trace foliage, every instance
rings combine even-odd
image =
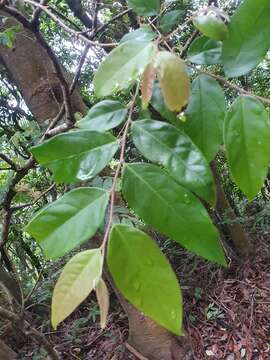
[[[148,234],[138,229],[142,224],[152,227],[195,254],[220,265],[228,266],[220,239],[219,231],[209,215],[216,206],[216,187],[210,164],[224,146],[231,178],[248,199],[252,200],[263,187],[270,161],[270,130],[269,115],[261,100],[268,104],[270,100],[254,95],[239,85],[243,79],[237,76],[245,75],[264,59],[269,46],[269,24],[270,8],[268,0],[257,2],[245,0],[229,20],[223,11],[212,6],[202,11],[195,11],[184,20],[185,11],[174,7],[170,1],[152,1],[128,0],[128,6],[139,16],[144,18],[140,28],[122,35],[116,34],[112,40],[118,43],[109,45],[102,47],[103,32],[96,43],[92,41],[91,46],[96,46],[95,59],[85,74],[84,93],[91,108],[86,116],[45,141],[39,142],[40,132],[30,126],[30,117],[22,131],[10,132],[8,124],[3,125],[5,135],[12,146],[3,145],[12,160],[6,176],[0,182],[2,199],[10,188],[10,180],[19,168],[12,163],[20,148],[19,159],[31,159],[31,153],[40,166],[36,169],[45,183],[47,178],[60,184],[57,194],[50,198],[34,196],[14,198],[20,206],[23,201],[39,201],[45,206],[35,215],[33,205],[26,218],[33,215],[25,231],[35,238],[47,258],[56,259],[76,250],[102,232],[102,241],[98,235],[93,243],[97,248],[76,253],[64,267],[53,292],[52,307],[52,323],[55,328],[95,289],[100,308],[101,326],[105,327],[109,306],[109,294],[102,277],[105,261],[119,291],[137,308],[165,328],[178,335],[183,334],[182,323],[183,313],[181,291],[174,271],[160,248]],[[206,319],[222,318],[222,312],[212,304],[206,310]],[[201,33],[199,37],[190,37],[181,29],[187,25],[193,31]],[[50,40],[50,30],[47,24],[40,27]],[[61,1],[58,8],[69,15],[66,4]],[[130,148],[136,152],[136,162],[127,155]],[[179,45],[185,35],[185,44],[192,42],[188,49]],[[67,64],[71,59],[66,48],[63,55]],[[37,185],[31,178],[27,180],[36,191]],[[226,77],[234,77],[231,83],[222,75],[224,70]],[[87,88],[87,82],[93,78],[93,83]],[[23,124],[17,121],[20,130]]]

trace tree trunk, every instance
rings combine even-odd
[[[188,338],[184,337],[178,338],[168,331],[141,313],[134,307],[123,299],[120,299],[121,304],[128,316],[129,324],[129,338],[128,343],[135,349],[145,357],[150,360],[185,360],[192,359],[191,347]]]
[[[0,44],[0,60],[6,68],[12,79],[20,91],[27,105],[32,112],[40,126],[43,128],[47,126],[49,121],[56,116],[60,109],[63,101],[61,88],[51,60],[45,50],[37,41],[33,34],[29,30],[21,28],[16,35],[16,40],[12,48],[8,48]],[[73,113],[78,112],[84,115],[87,109],[80,96],[78,90],[74,90],[72,97],[72,101]],[[18,22],[13,19],[9,19],[5,24],[5,28],[16,25],[21,27]],[[1,16],[7,16],[0,10],[0,22]],[[0,31],[1,29],[1,21],[0,23]]]
[[[127,315],[129,323],[129,335],[128,344],[141,355],[148,360],[188,360],[192,359],[191,345],[188,337],[178,337],[156,323],[138,310],[123,297],[115,286],[107,268],[104,270],[106,279],[110,285]]]
[[[217,202],[216,209],[219,214],[221,218],[225,215],[230,220],[230,224],[226,224],[226,229],[229,235],[229,237],[237,253],[241,255],[246,257],[250,255],[251,251],[251,247],[249,239],[247,234],[239,222],[236,215],[227,198],[223,187],[221,179],[216,162],[214,160],[211,165],[215,180],[217,192]]]

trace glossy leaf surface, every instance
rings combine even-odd
[[[245,0],[235,12],[229,24],[229,35],[223,46],[223,50],[222,59],[226,76],[231,77],[237,77],[245,74],[258,65],[258,63],[262,61],[265,56],[267,51],[270,47],[270,0],[260,0],[256,1],[252,0]]]
[[[222,19],[218,17],[214,14],[209,14],[207,15],[200,15],[196,17],[193,21],[195,27],[208,37],[215,40],[225,40],[228,35],[228,29],[226,25],[222,20]]]
[[[123,37],[120,42],[121,43],[128,41],[134,40],[141,41],[149,41],[154,40],[157,36],[157,34],[152,30],[150,26],[146,25],[142,25],[140,28],[134,31],[132,31],[123,36]]]
[[[94,84],[95,92],[97,97],[104,97],[112,94],[120,90],[125,90],[131,86],[143,72],[148,63],[150,63],[154,55],[156,48],[155,44],[148,41],[137,41],[128,41],[121,44],[111,52],[109,54],[101,64],[94,78]]]
[[[100,249],[93,249],[76,254],[65,266],[55,286],[52,299],[52,325],[55,330],[58,324],[67,318],[86,298],[95,287],[100,279],[102,271],[102,257]]]
[[[34,217],[26,227],[26,231],[34,237],[42,248],[47,258],[54,259],[62,256],[89,239],[94,235],[103,222],[107,205],[109,199],[109,195],[107,191],[97,188],[78,188],[67,193],[60,198],[43,209]]]
[[[175,125],[180,122],[179,121],[175,113],[169,110],[165,104],[163,96],[161,92],[160,86],[156,81],[154,84],[153,90],[152,97],[150,102],[153,107],[163,118],[168,120],[168,121],[173,124]]]
[[[245,96],[241,96],[234,102],[225,119],[224,136],[226,151],[232,176],[236,183],[251,201],[255,197],[264,184],[270,162],[270,127],[269,116],[263,105],[259,101],[254,98]]]
[[[164,327],[177,335],[181,335],[182,317],[182,297],[177,279],[168,261],[155,242],[147,235],[141,231],[132,227],[125,225],[115,225],[112,230],[110,235],[107,258],[110,271],[117,287],[126,298],[136,307],[145,314]]]
[[[195,146],[187,135],[171,125],[163,122],[152,120],[141,120],[133,123],[132,129],[133,141],[140,152],[148,159],[153,162],[164,166],[170,173],[176,181],[213,205],[215,204],[215,191],[214,182],[211,170],[206,160],[196,146]]]
[[[103,132],[114,128],[121,124],[126,118],[128,111],[126,107],[118,101],[109,100],[105,100],[100,102],[93,106],[85,117],[77,123],[77,127],[90,130]]]
[[[160,86],[164,99],[165,103],[169,110],[173,111],[178,112],[187,104],[189,96],[190,86],[189,79],[186,68],[185,63],[177,56],[167,51],[160,51],[157,56],[156,60],[157,74],[159,80]]]
[[[146,0],[148,1],[142,0],[128,0],[128,6],[134,10],[139,16],[150,16],[157,15],[159,11],[160,5],[160,0]]]
[[[209,162],[214,158],[222,142],[223,124],[225,113],[225,97],[223,91],[217,82],[208,76],[204,75],[200,75],[193,81],[191,97],[186,111],[187,121],[184,128],[186,132],[201,151]]]
[[[177,26],[179,25],[182,18],[184,14],[184,11],[180,10],[172,10],[163,15],[160,20],[160,30],[163,32],[167,33],[171,31]]]
[[[141,164],[127,164],[124,168],[122,184],[122,192],[129,206],[148,224],[152,226],[158,231],[168,236],[172,239],[178,242],[187,249],[207,259],[221,264],[225,264],[224,254],[219,239],[218,231],[212,223],[210,218],[205,209],[198,199],[189,191],[174,181],[165,171],[154,165],[139,163]]]
[[[119,143],[115,137],[108,133],[102,133],[94,131],[82,130],[60,134],[44,142],[40,145],[31,148],[30,150],[38,162],[52,171],[56,182],[73,183],[89,179],[98,174],[110,161],[118,149]]]
[[[189,48],[187,56],[188,60],[196,64],[212,65],[221,63],[222,42],[217,40],[209,39],[209,38],[205,36],[201,36],[194,40]]]

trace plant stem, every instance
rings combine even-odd
[[[120,154],[119,162],[117,166],[113,180],[113,183],[110,192],[110,200],[109,215],[107,224],[103,240],[101,246],[101,250],[105,253],[106,246],[112,224],[113,218],[113,213],[115,201],[115,197],[117,182],[121,170],[124,163],[125,156],[126,142],[129,128],[132,122],[132,115],[135,105],[136,99],[138,95],[140,86],[140,83],[138,82],[135,93],[131,102],[130,101],[129,109],[129,113],[127,121],[125,125],[123,134],[121,142],[122,142]]]

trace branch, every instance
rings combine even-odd
[[[80,0],[68,0],[66,1],[69,7],[74,14],[88,29],[92,29],[93,25],[93,21],[89,15],[83,8],[81,3]]]
[[[122,138],[122,144],[120,154],[119,162],[114,175],[113,182],[110,192],[110,199],[109,216],[107,225],[105,231],[104,237],[102,243],[101,248],[105,253],[105,250],[110,231],[112,225],[113,217],[113,213],[115,201],[115,196],[118,177],[119,177],[122,166],[123,166],[125,154],[126,144],[128,133],[129,128],[132,122],[132,115],[135,105],[137,96],[138,96],[140,85],[140,83],[138,82],[136,90],[132,100],[130,104],[129,115],[126,123],[124,128],[124,132]]]
[[[15,170],[15,171],[18,170],[18,166],[9,158],[4,154],[2,153],[0,153],[0,158],[4,161],[9,165],[10,165],[10,169]]]
[[[30,325],[28,322],[24,320],[16,314],[10,311],[5,309],[2,307],[0,307],[0,317],[1,317],[7,320],[11,321],[15,329],[19,327],[22,332],[27,336],[32,337],[39,345],[43,346],[52,360],[60,360],[60,358],[57,352],[53,349],[52,345],[48,342],[44,335]]]
[[[39,19],[42,12],[42,9],[40,8],[36,8],[34,12],[33,13],[32,20],[31,18],[31,23],[33,27],[38,28],[39,24]],[[44,6],[46,6],[49,1],[50,0],[41,0],[40,4],[41,3]]]
[[[191,44],[195,38],[199,35],[199,31],[197,30],[195,30],[188,39],[185,44],[181,50],[180,55],[181,58],[185,57],[188,50]]]
[[[13,199],[16,194],[15,187],[19,182],[28,172],[34,165],[36,161],[32,158],[30,158],[24,166],[23,168],[17,169],[17,172],[11,181],[10,186],[9,184],[9,189],[6,193],[0,205],[2,205],[3,209],[3,213],[2,230],[0,240],[1,238],[0,245],[0,249],[5,245],[8,240],[8,236],[10,223],[11,219],[11,208],[10,206]]]
[[[53,184],[39,196],[32,202],[30,203],[18,205],[10,208],[11,212],[14,212],[23,209],[27,207],[33,206],[42,198],[54,188],[57,185]]]
[[[220,82],[226,86],[238,92],[246,95],[251,96],[255,98],[268,105],[270,105],[270,99],[255,94],[246,90],[245,90],[241,87],[232,83],[225,78],[221,76],[213,74],[209,72],[201,70],[198,70],[195,65],[188,64],[188,66],[194,69],[200,73],[203,74],[207,75],[213,78],[219,82]]]
[[[270,99],[255,94],[245,90],[237,85],[236,85],[232,83],[222,76],[216,75],[206,71],[200,70],[194,65],[193,65],[189,63],[186,65],[193,69],[202,74],[208,75],[209,76],[222,83],[226,86],[239,92],[240,93],[251,96],[255,98],[268,105],[270,105]],[[173,50],[170,46],[167,41],[167,37],[163,37],[162,39],[164,43],[165,46],[167,47],[169,51],[173,52]],[[188,51],[187,50],[190,45],[192,43],[188,41],[188,44],[185,45],[184,50],[184,51]],[[187,24],[187,22],[191,19],[189,19],[183,24]],[[151,25],[158,31],[153,24]],[[192,34],[195,35],[195,34],[196,33]],[[171,34],[168,35],[171,36]]]
[[[107,23],[100,26],[97,29],[93,34],[94,35],[95,35],[101,32],[104,32],[110,24],[117,20],[121,18],[125,15],[130,13],[131,11],[131,9],[127,9],[125,10],[114,17],[107,22]],[[82,34],[86,34],[90,31],[88,30],[84,32],[82,32]]]
[[[88,43],[83,51],[80,61],[73,79],[69,89],[70,94],[71,96],[75,88],[81,74],[81,70],[85,61],[90,48],[91,47]],[[62,105],[60,109],[60,110],[56,116],[52,121],[46,131],[44,135],[44,139],[51,135],[52,135],[53,130],[55,133],[56,129],[53,129],[56,125],[61,119],[64,114],[64,106]]]
[[[109,47],[110,48],[114,47],[118,45],[117,43],[106,43],[104,44],[96,42],[91,40],[91,38],[86,35],[85,35],[80,32],[78,32],[68,26],[57,16],[47,7],[40,4],[32,0],[24,0],[26,4],[27,3],[36,6],[36,7],[41,9],[57,23],[61,27],[67,32],[71,34],[77,38],[79,38],[90,45],[95,46],[97,46],[103,48]],[[7,8],[6,6],[5,9]]]

